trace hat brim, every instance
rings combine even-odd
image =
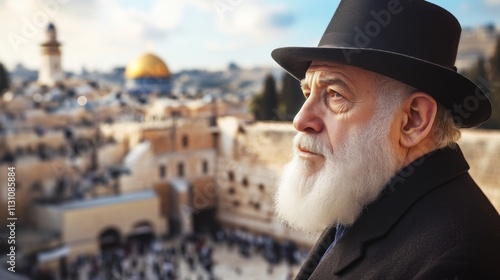
[[[372,49],[329,47],[286,47],[275,49],[271,54],[274,60],[289,73],[297,79],[302,80],[312,61],[326,61],[339,63],[357,67],[384,75],[407,84],[429,94],[450,111],[456,124],[464,128],[477,126],[489,119],[492,110],[490,101],[485,93],[468,78],[448,68],[413,57],[397,53]]]

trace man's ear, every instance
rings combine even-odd
[[[437,103],[434,98],[427,94],[422,92],[417,92],[410,95],[404,104],[403,109],[403,116],[401,124],[400,143],[404,148],[411,148],[418,145],[421,141],[427,137],[431,131],[437,112]]]

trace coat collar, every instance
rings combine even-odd
[[[340,273],[364,254],[364,244],[369,241],[385,235],[403,214],[420,198],[440,185],[467,171],[469,167],[459,147],[451,149],[442,149],[427,154],[416,160],[393,177],[378,200],[367,206],[356,222],[352,225],[347,233],[336,243],[335,248],[328,252],[319,266],[317,265],[319,260],[329,244],[323,249],[326,243],[333,241],[332,236],[336,234],[333,226],[325,230],[298,274],[297,279],[309,279],[309,276],[336,274]]]

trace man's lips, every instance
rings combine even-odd
[[[299,154],[300,156],[305,157],[322,156],[322,155],[309,150],[308,149],[301,146],[298,146]]]

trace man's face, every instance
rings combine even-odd
[[[395,111],[389,106],[380,106],[386,99],[379,99],[376,78],[377,74],[357,68],[328,62],[312,62],[302,83],[302,87],[306,100],[302,108],[293,121],[298,133],[294,141],[294,155],[292,160],[286,167],[278,185],[278,190],[275,197],[275,204],[278,215],[290,225],[308,232],[322,230],[331,223],[352,224],[364,206],[376,198],[400,164],[394,152],[397,140],[396,133],[397,126],[393,116]]]
[[[329,143],[332,150],[339,148],[345,140],[353,131],[357,131],[371,120],[374,113],[376,100],[375,87],[375,74],[358,68],[325,62],[313,62],[306,73],[306,77],[301,84],[306,100],[300,112],[296,115],[293,123],[296,130],[303,133],[315,135],[320,142]],[[299,156],[313,163],[319,169],[325,160],[324,156],[312,153],[299,147]]]

